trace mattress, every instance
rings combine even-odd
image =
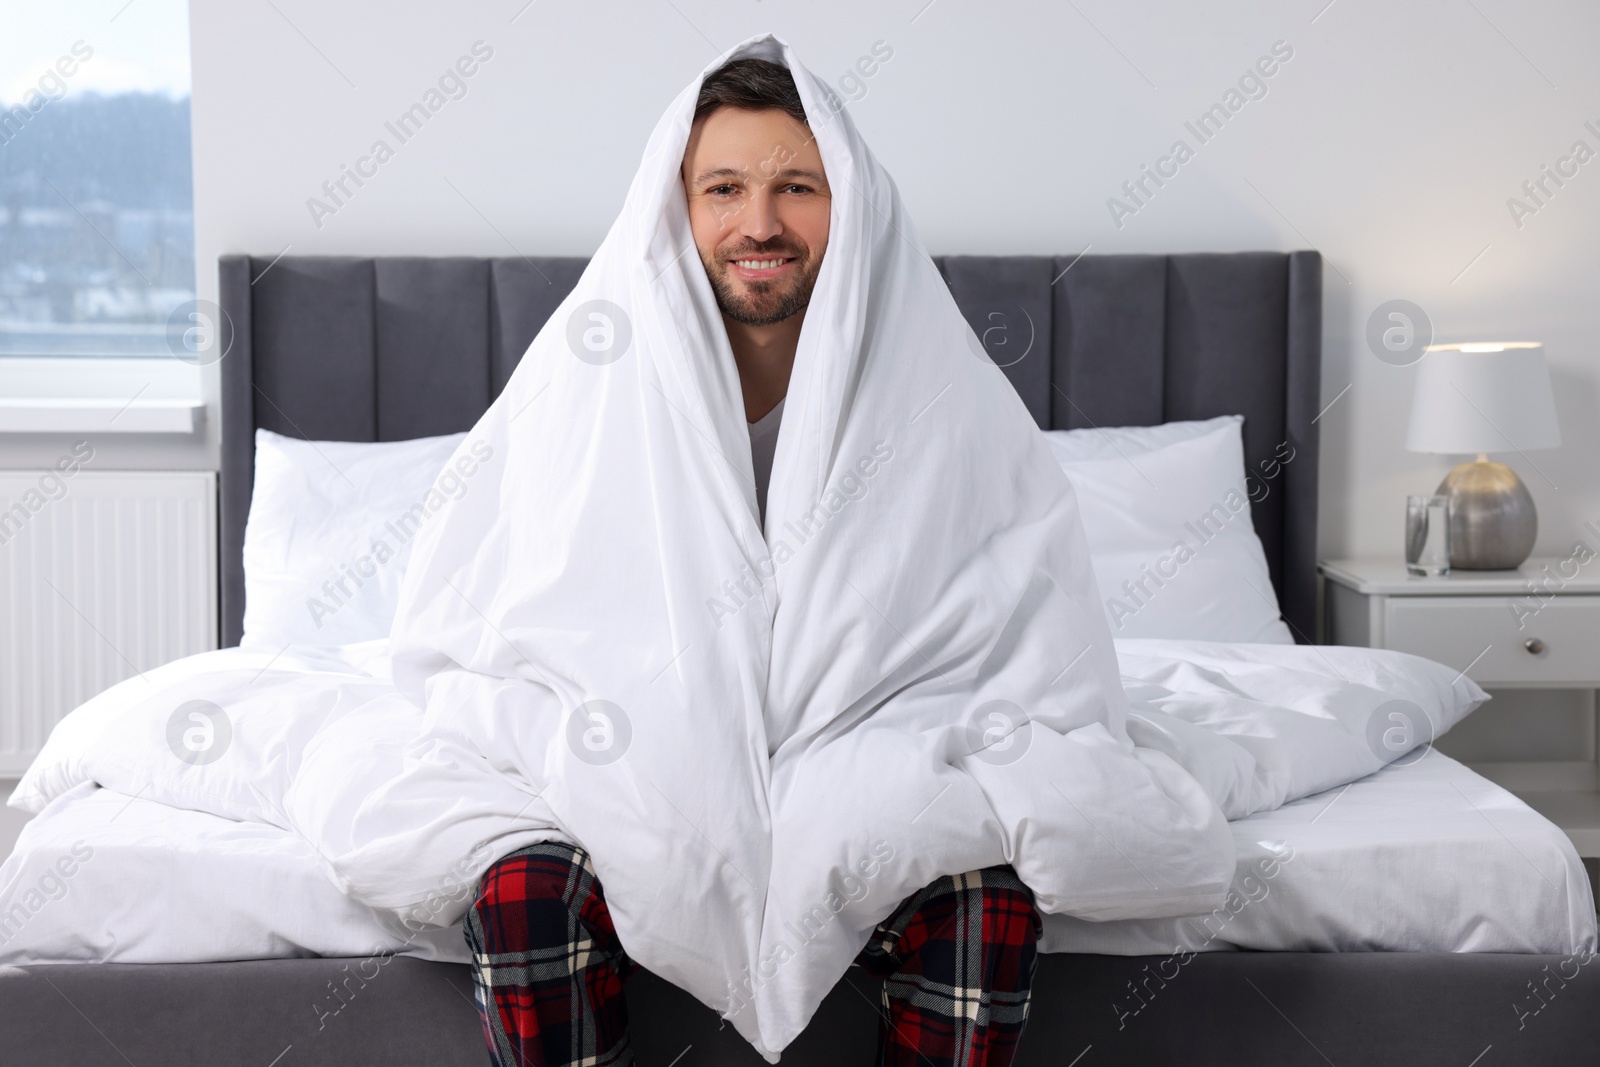
[[[1190,918],[1095,923],[1064,916],[1046,916],[1043,951],[1116,955],[1177,955],[1181,963],[1192,952],[1236,950],[1571,953],[1595,947],[1596,914],[1588,877],[1570,841],[1560,829],[1510,793],[1436,750],[1424,749],[1421,758],[1389,767],[1358,781],[1229,823],[1238,848],[1236,875],[1226,904],[1211,914]]]
[[[1242,949],[1261,950],[1569,953],[1595,945],[1595,911],[1584,869],[1564,833],[1517,798],[1434,750],[1423,759],[1231,824],[1240,852],[1233,894],[1219,911],[1199,918],[1095,923],[1058,916],[1046,917],[1043,950],[1135,956]],[[58,798],[28,824],[0,870],[0,965],[58,962],[175,962],[305,956],[376,957],[399,955],[454,962],[467,961],[460,926],[412,932],[388,915],[354,903],[334,888],[313,848],[297,833],[169,806],[84,783]]]

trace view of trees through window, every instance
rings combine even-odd
[[[111,52],[118,26],[108,23],[98,50],[90,35],[99,25],[65,27],[85,31],[75,40],[46,23],[30,28],[24,15],[22,33],[35,47],[11,57],[0,88],[0,356],[170,356],[166,325],[175,308],[194,297],[195,278],[186,27],[180,17],[163,56],[170,65],[176,52],[184,65],[182,94],[172,91],[170,71],[165,92],[135,88],[163,78],[128,77],[128,60]],[[123,32],[162,33],[163,26],[137,26],[131,10]],[[95,77],[112,69],[118,78]]]

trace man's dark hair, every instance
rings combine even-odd
[[[748,110],[780,109],[802,124],[806,123],[806,115],[797,89],[789,70],[783,66],[763,59],[748,58],[731,61],[705,77],[701,86],[693,118],[696,122],[720,107],[733,107]]]

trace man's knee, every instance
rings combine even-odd
[[[987,877],[981,888],[981,907],[984,917],[985,938],[1018,944],[1036,942],[1042,933],[1042,919],[1036,908],[1032,892],[1007,867],[978,873]],[[994,870],[1003,870],[1005,876],[1000,878],[990,873]]]
[[[544,843],[525,847],[500,857],[487,868],[478,883],[478,902],[509,903],[521,900],[565,895],[574,876],[584,865],[585,856],[578,848],[561,843]]]
[[[487,868],[479,882],[472,908],[481,925],[493,928],[503,937],[515,938],[530,948],[543,943],[559,944],[569,938],[573,918],[581,918],[588,896],[599,889],[587,867],[587,857],[581,850],[558,842],[529,846],[501,857]]]
[[[1042,921],[1036,909],[1032,893],[1009,867],[1002,866],[940,878],[906,901],[896,913],[882,923],[857,961],[874,972],[884,972],[928,951],[940,956],[957,942],[987,946],[993,952],[1032,950],[1042,931]]]
[[[949,922],[962,924],[962,931],[945,931],[945,937],[975,938],[981,943],[1002,951],[1031,948],[1042,934],[1042,920],[1035,906],[1033,894],[1007,865],[967,873],[940,880],[935,897],[924,904],[924,910],[931,915],[945,916]]]

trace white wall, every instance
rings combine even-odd
[[[421,3],[192,0],[196,217],[203,295],[215,298],[214,257],[223,253],[590,254],[617,212],[649,131],[667,103],[720,50],[764,29],[786,36],[816,72],[837,80],[880,39],[894,50],[851,112],[897,183],[932,253],[1077,253],[1318,248],[1327,259],[1324,402],[1352,386],[1323,418],[1322,554],[1398,554],[1403,494],[1431,490],[1451,462],[1401,449],[1414,369],[1384,365],[1364,345],[1365,320],[1382,301],[1405,297],[1428,310],[1440,340],[1526,338],[1545,342],[1557,386],[1563,447],[1504,458],[1523,475],[1541,510],[1540,552],[1564,554],[1582,521],[1600,518],[1597,421],[1600,159],[1589,164],[1518,230],[1505,201],[1580,138],[1600,152],[1600,67],[1593,59],[1600,9],[1577,0],[1318,0],[1198,5],[1182,2],[974,3],[970,0],[881,3],[676,0]],[[462,98],[446,106],[334,215],[315,226],[305,201],[386,133],[382,124],[410,106],[478,39],[494,49]],[[1294,51],[1254,100],[1119,229],[1106,201],[1180,137],[1197,144],[1185,128],[1279,40]]]

